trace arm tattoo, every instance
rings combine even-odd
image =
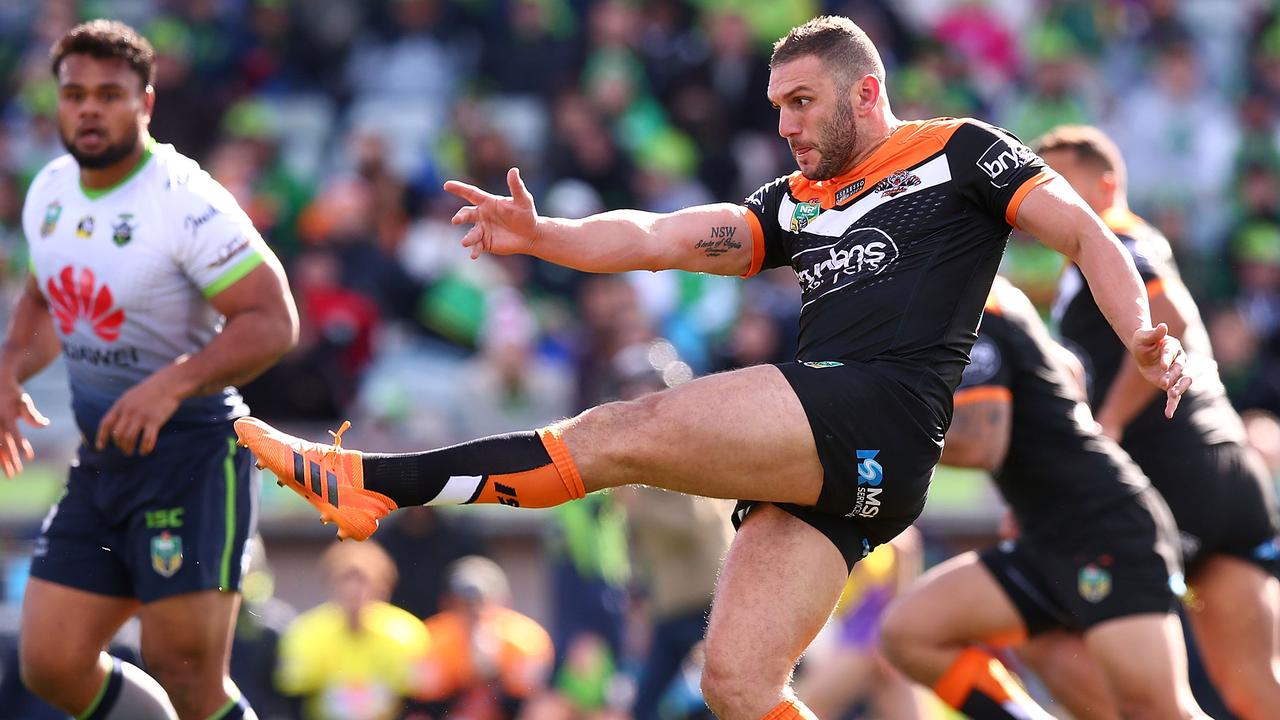
[[[735,239],[736,231],[735,226],[713,226],[708,238],[698,240],[694,247],[703,251],[706,257],[718,257],[731,250],[742,248],[742,242]]]

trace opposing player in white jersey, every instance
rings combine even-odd
[[[297,339],[297,317],[281,266],[230,194],[193,161],[150,139],[147,129],[156,97],[151,86],[153,50],[145,39],[123,23],[96,20],[69,30],[50,51],[58,88],[58,127],[69,154],[52,161],[35,177],[24,203],[23,226],[33,263],[0,354],[0,466],[11,477],[33,454],[16,421],[45,425],[22,383],[63,353],[70,377],[74,414],[83,438],[62,500],[49,512],[36,545],[21,618],[22,678],[35,693],[78,718],[238,718],[255,716],[226,673],[244,545],[254,526],[257,488],[248,453],[236,449],[231,422],[248,411],[232,384],[248,380],[277,360]],[[108,639],[133,614],[140,613],[143,657],[152,676],[103,652]]]

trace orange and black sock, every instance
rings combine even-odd
[[[797,699],[791,699],[782,701],[765,715],[761,720],[817,720],[817,717],[801,702]]]
[[[387,496],[399,506],[492,503],[535,508],[554,506],[585,495],[582,480],[567,447],[557,432],[545,428],[540,430],[495,436],[427,452],[396,454],[364,453],[362,462],[364,487]]]
[[[995,658],[979,648],[969,648],[964,651],[938,681],[933,689],[940,699],[973,720],[1033,720],[1051,717],[1026,694],[1006,668]]]

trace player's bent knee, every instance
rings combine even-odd
[[[58,701],[71,690],[78,679],[91,677],[93,669],[99,660],[97,651],[88,656],[70,652],[54,643],[42,642],[40,638],[25,634],[20,638],[19,659],[20,676],[24,685],[36,695],[61,705]]]
[[[658,448],[665,442],[661,436],[662,430],[671,424],[661,422],[661,393],[656,393],[633,400],[610,402],[591,409],[565,424],[565,438],[572,451],[579,442],[590,449],[591,459],[597,463],[628,474],[645,473],[652,467]]]
[[[777,703],[782,695],[791,668],[780,668],[776,673],[746,662],[728,650],[709,642],[706,649],[706,657],[701,680],[701,688],[704,700],[717,717],[734,718],[747,716],[754,712],[767,710]]]
[[[144,648],[143,654],[149,672],[156,680],[179,708],[195,703],[212,689],[217,692],[221,685],[223,663],[221,657],[211,657],[209,652],[202,649],[167,646]]]

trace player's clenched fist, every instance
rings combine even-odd
[[[1166,417],[1172,417],[1182,395],[1191,385],[1193,377],[1185,374],[1187,355],[1178,339],[1168,334],[1167,324],[1161,323],[1154,327],[1137,330],[1133,337],[1132,352],[1145,378],[1154,385],[1166,391],[1167,397],[1165,412]]]

